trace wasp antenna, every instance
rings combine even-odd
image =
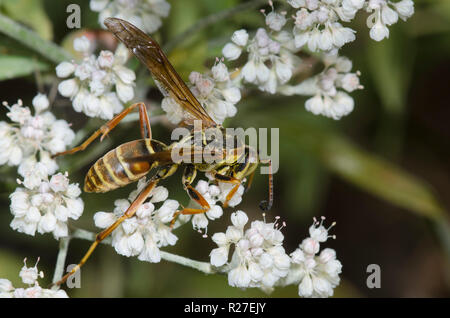
[[[264,200],[260,202],[259,206],[262,211],[268,211],[270,210],[272,206],[272,202],[265,200]]]
[[[269,168],[269,198],[270,199],[261,201],[260,205],[259,206],[263,211],[267,211],[271,209],[273,202],[273,182],[272,167],[272,163],[270,159],[268,160]]]

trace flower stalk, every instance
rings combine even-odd
[[[62,277],[64,273],[65,263],[69,245],[71,238],[69,235],[68,237],[64,237],[60,238],[59,243],[59,249],[53,278],[52,282],[54,283],[60,280]]]
[[[161,259],[195,269],[206,274],[224,273],[227,271],[226,266],[220,267],[216,267],[212,266],[209,262],[203,262],[194,260],[178,255],[164,251],[160,251]],[[94,241],[96,234],[92,232],[81,229],[76,229],[71,235],[70,237],[89,241]],[[102,244],[111,245],[111,238],[109,237],[101,242]],[[61,250],[61,244],[60,247]]]

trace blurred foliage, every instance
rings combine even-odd
[[[53,27],[51,22],[45,11],[42,0],[1,0],[0,5],[1,11],[11,18],[22,23],[36,31],[43,39],[48,40],[52,40],[53,36]]]
[[[339,122],[311,115],[304,110],[305,98],[272,96],[251,89],[238,105],[238,115],[227,122],[227,127],[280,127],[280,170],[275,176],[275,203],[272,215],[280,215],[289,223],[284,232],[288,251],[292,251],[306,234],[312,216],[324,215],[337,222],[337,240],[329,243],[344,265],[343,282],[336,291],[336,296],[449,296],[450,274],[449,190],[450,134],[448,123],[450,92],[447,87],[450,69],[450,0],[416,0],[416,13],[411,19],[390,27],[390,38],[379,43],[371,40],[362,14],[351,24],[357,31],[357,40],[344,48],[341,53],[354,61],[354,69],[360,70],[364,90],[354,93],[355,111]],[[101,43],[108,43],[108,36],[98,30],[97,14],[89,10],[89,0],[80,1],[83,30],[66,29],[66,6],[74,1],[2,0],[0,4],[0,13],[25,26],[16,38],[0,27],[0,59],[1,99],[13,103],[20,97],[28,105],[36,92],[36,78],[40,78],[47,93],[59,82],[54,75],[54,63],[76,54],[71,49],[72,39],[82,33],[97,37]],[[83,269],[82,289],[69,291],[71,296],[250,297],[266,297],[260,290],[241,290],[229,287],[224,276],[210,276],[170,263],[150,264],[119,256],[108,246],[102,246]],[[245,10],[196,30],[174,46],[168,57],[185,80],[191,71],[204,71],[211,66],[234,30],[245,28],[254,30],[264,24],[263,16],[256,10]],[[23,257],[27,256],[31,264],[38,255],[50,281],[58,244],[51,236],[28,237],[10,230],[9,195],[16,177],[14,169],[1,167],[1,187],[0,275],[17,283]],[[174,1],[169,18],[165,19],[161,31],[154,36],[163,46],[206,17],[240,5],[243,1],[234,0],[214,1],[208,0]],[[133,123],[126,123],[112,133],[108,140],[61,162],[61,169],[69,171],[74,181],[81,183],[90,164],[114,145],[139,137]],[[186,226],[177,231],[180,242],[166,251],[206,261],[213,244]],[[85,215],[74,225],[94,231],[92,216],[95,211],[112,209],[113,199],[127,196],[134,184],[106,195],[83,194],[86,204]],[[70,119],[80,138],[102,124],[100,120],[89,120],[72,110],[67,100],[57,95],[54,110],[56,117]],[[267,195],[266,176],[257,176],[253,188],[245,198],[241,208],[255,218],[261,218],[256,204]],[[365,287],[365,266],[371,263],[381,264],[383,271],[383,288],[377,292]],[[154,88],[145,94],[150,81],[137,62],[133,59],[130,64],[138,73],[137,95],[153,100],[161,98]],[[187,198],[181,187],[179,173],[166,182],[172,197],[186,204]],[[67,263],[76,263],[88,247],[85,241],[71,240]],[[156,125],[152,134],[163,141],[169,141],[170,126]],[[275,290],[272,297],[295,297],[298,289],[293,286]],[[228,210],[222,220],[211,225],[209,232],[223,231],[228,222]],[[424,280],[410,278],[423,276]]]
[[[32,74],[37,71],[45,71],[49,69],[49,66],[32,58],[17,56],[8,55],[6,56],[0,56],[0,80],[4,80],[11,79]]]

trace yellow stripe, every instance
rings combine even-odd
[[[151,144],[151,139],[145,139],[145,144],[147,149],[150,154],[154,154],[155,152]]]
[[[122,166],[127,176],[130,180],[134,180],[137,178],[128,168],[126,163],[124,162],[120,152],[120,147],[117,147],[115,151],[117,158],[119,162]]]
[[[101,182],[101,188],[106,190],[111,188],[109,182],[105,180],[102,174],[98,169],[98,164],[94,164],[94,166],[93,167],[97,175]]]
[[[121,180],[121,179],[116,176],[113,170],[110,165],[106,162],[105,158],[106,156],[103,159],[103,161],[104,165],[108,172],[111,177],[117,185],[122,186],[126,185],[130,182],[125,182]]]
[[[90,169],[88,173],[88,177],[92,184],[97,188],[99,188],[99,185],[97,184],[95,179],[96,179],[92,171],[92,169]]]

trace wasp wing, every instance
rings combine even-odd
[[[137,58],[148,67],[158,87],[163,95],[172,97],[180,106],[190,114],[192,118],[187,118],[188,120],[197,119],[202,121],[203,126],[208,127],[218,126],[202,106],[175,70],[156,41],[139,29],[130,23],[121,19],[115,18],[108,18],[103,22],[111,32],[132,51]]]

